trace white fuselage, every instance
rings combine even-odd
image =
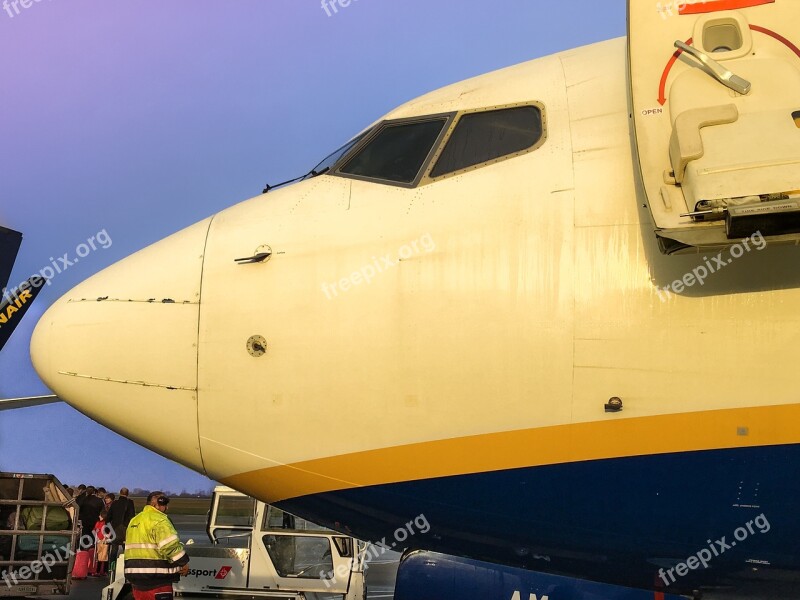
[[[743,255],[689,286],[673,285],[713,257],[660,255],[638,180],[630,133],[624,38],[526,63],[433,92],[388,114],[386,120],[535,101],[544,106],[546,141],[526,155],[411,189],[326,174],[243,202],[134,255],[73,289],[42,318],[31,345],[35,367],[46,383],[67,402],[115,431],[210,477],[271,502],[341,490],[521,468],[650,455],[795,444],[800,440],[794,368],[800,321],[800,251],[794,247],[760,249],[756,240]],[[273,252],[269,261],[239,265],[234,259],[256,255],[267,246]],[[613,396],[623,400],[623,411],[609,414],[603,407]],[[251,354],[253,336],[264,337],[266,353]]]

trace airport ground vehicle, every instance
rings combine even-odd
[[[54,475],[0,473],[0,597],[39,595],[69,594],[71,583],[71,575],[77,538],[77,505]]]
[[[246,496],[227,487],[216,487],[206,528],[211,544],[187,544],[186,549],[190,557],[189,574],[174,586],[177,595],[237,596],[293,600],[338,597],[347,600],[365,600],[364,550],[356,539],[331,531]],[[103,589],[102,600],[116,600],[130,596],[130,585],[124,579],[124,554],[117,560],[110,585]]]

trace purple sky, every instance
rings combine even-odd
[[[50,304],[77,283],[132,252],[236,202],[258,194],[266,182],[275,183],[302,174],[354,134],[397,105],[429,91],[469,77],[573,47],[625,35],[625,0],[460,0],[356,0],[329,18],[318,0],[38,0],[28,8],[0,10],[0,223],[26,233],[12,282],[16,284],[104,229],[113,241],[111,248],[96,251],[51,281],[0,357],[0,397],[48,393],[31,368],[27,345],[35,323]],[[0,413],[0,470],[52,472],[68,483],[193,490],[211,486],[209,481],[118,436],[64,405]]]

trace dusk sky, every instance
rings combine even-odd
[[[625,34],[625,0],[460,0],[353,0],[349,6],[324,9],[317,0],[36,0],[27,8],[11,0],[0,13],[0,224],[24,232],[25,237],[11,284],[25,279],[104,230],[112,242],[107,249],[99,248],[51,280],[0,357],[0,398],[49,393],[31,367],[28,348],[33,327],[50,304],[82,280],[135,251],[239,201],[259,194],[264,186],[303,174],[360,130],[401,103],[450,83],[556,52]],[[212,486],[208,479],[170,462],[100,426],[64,404],[0,413],[0,471],[55,473],[63,482],[194,491]]]

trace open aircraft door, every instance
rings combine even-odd
[[[800,243],[800,48],[800,2],[793,0],[694,0],[690,2],[629,0],[629,68],[632,127],[642,179],[662,253],[693,252],[730,245],[759,231],[770,242]]]

